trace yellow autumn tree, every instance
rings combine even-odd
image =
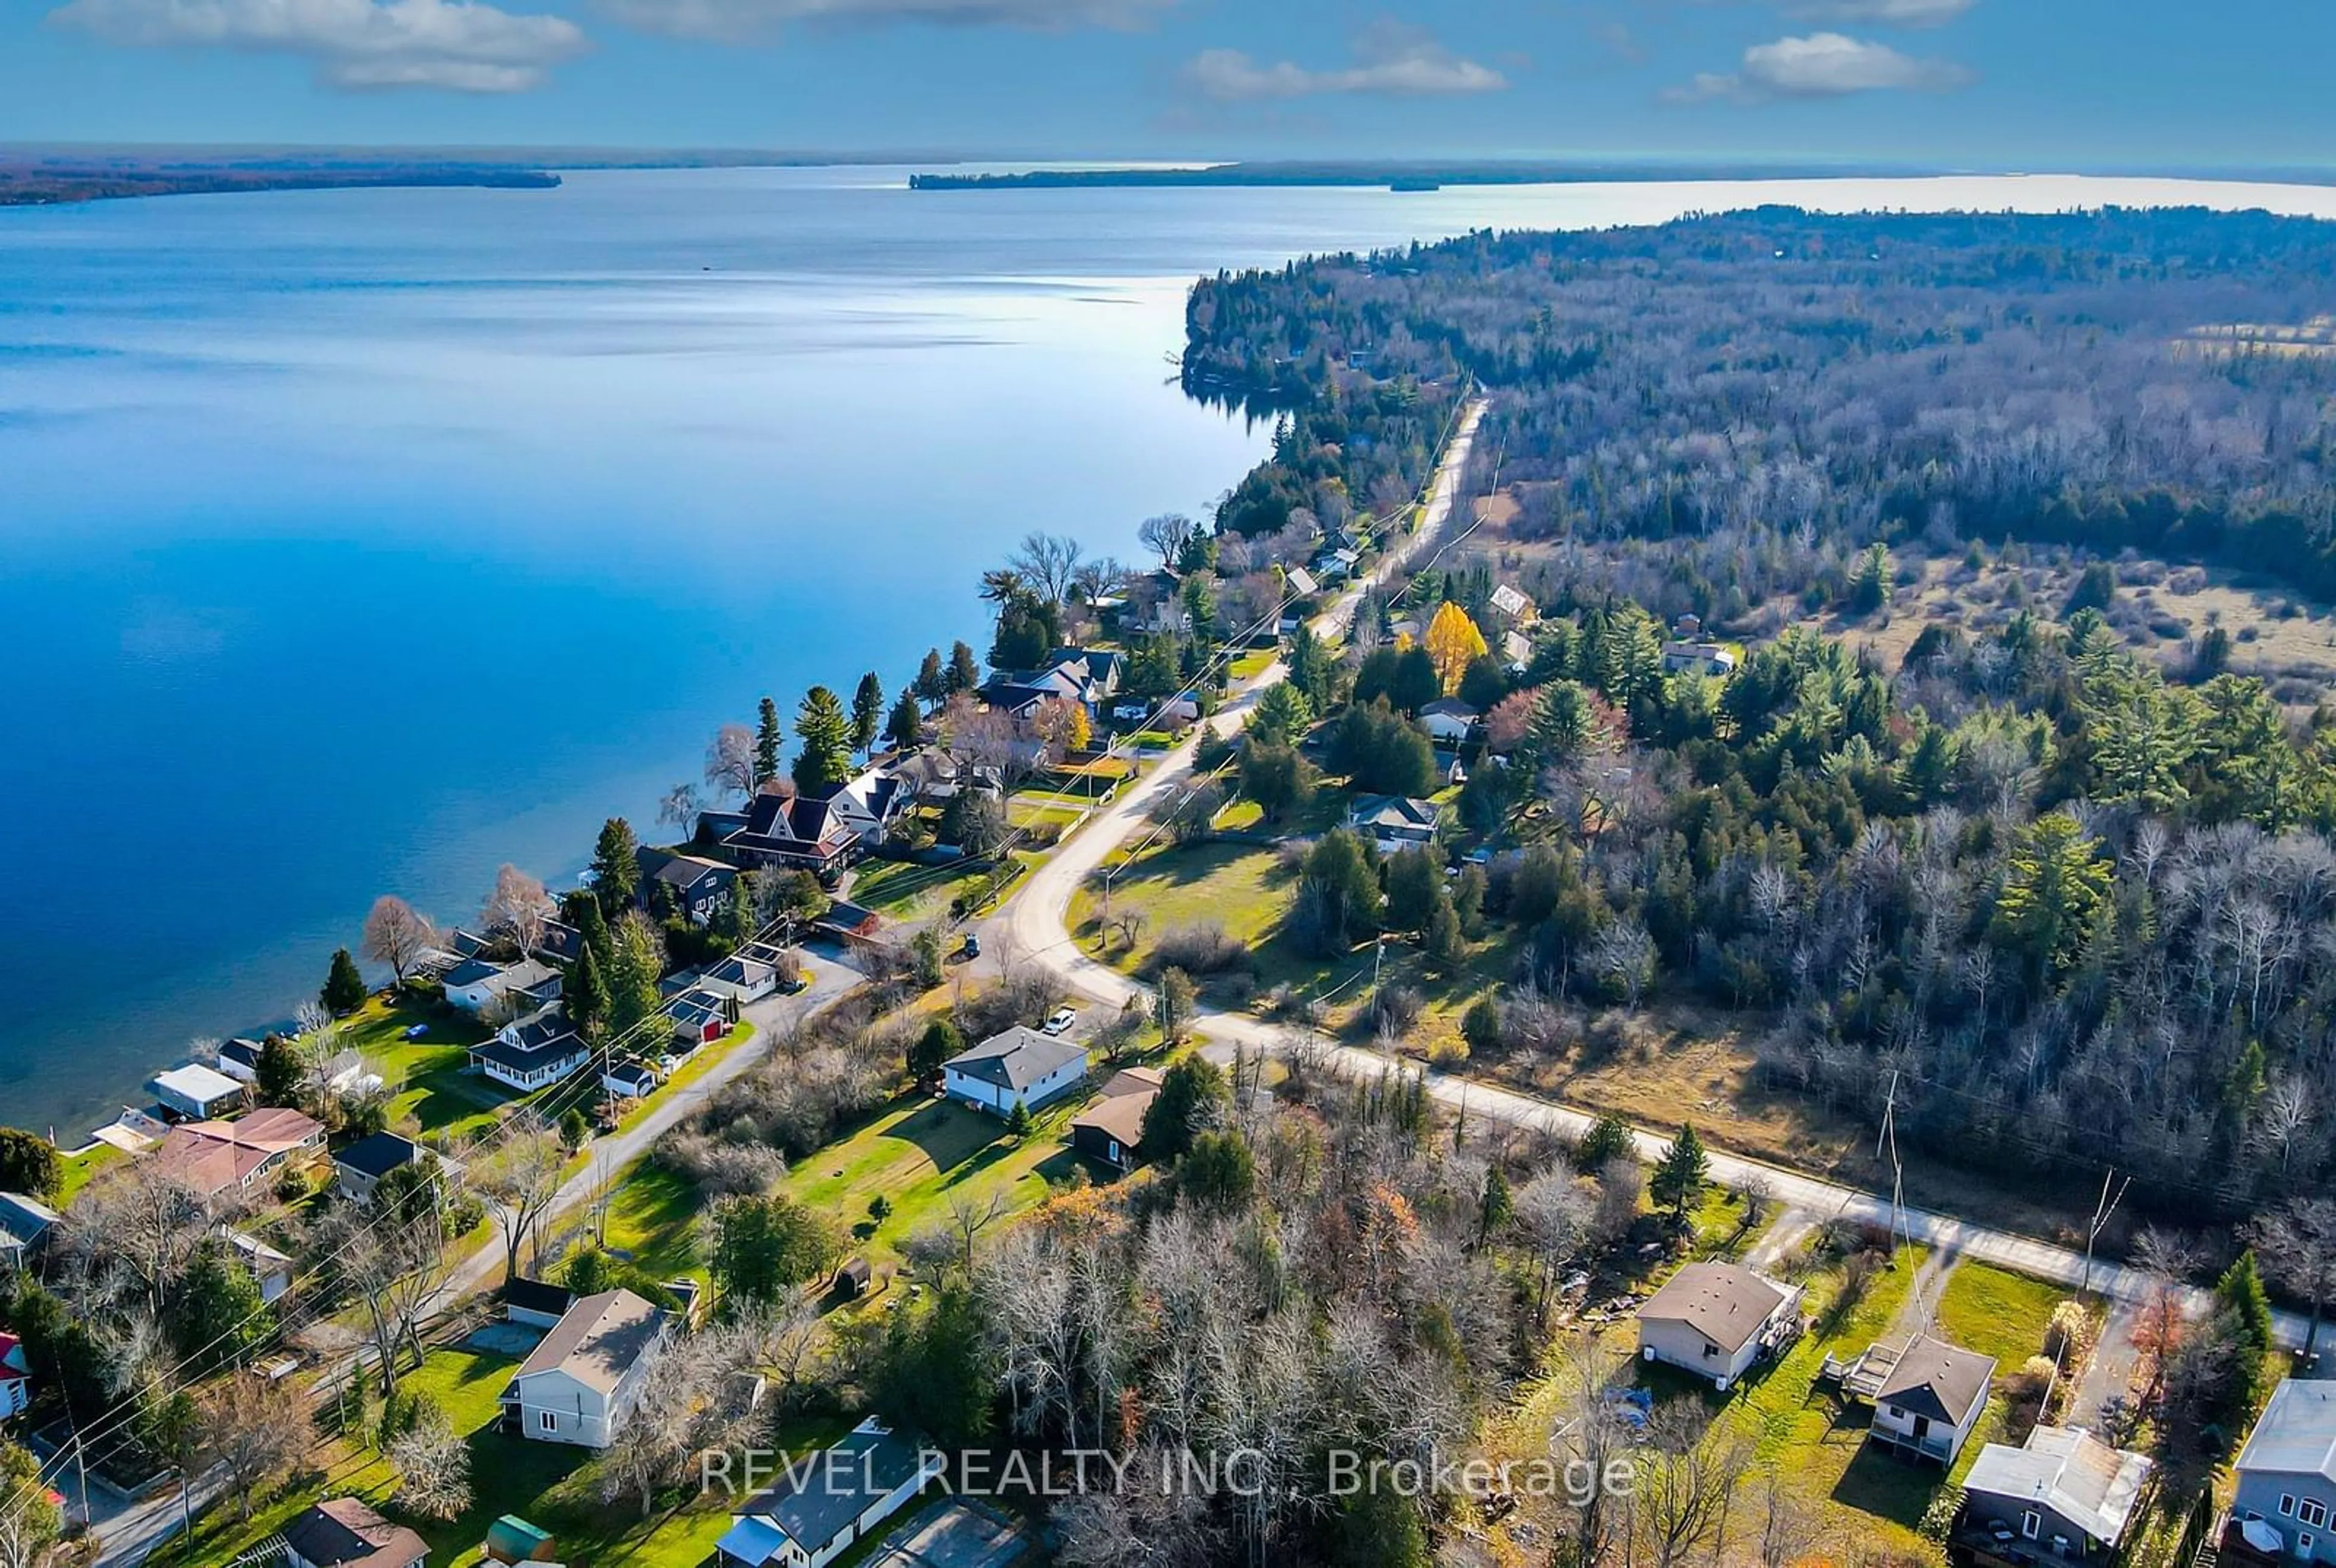
[[[1445,601],[1432,618],[1426,633],[1426,647],[1447,696],[1455,691],[1471,662],[1488,652],[1487,641],[1467,613],[1455,602]]]

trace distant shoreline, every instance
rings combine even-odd
[[[1386,189],[1396,193],[1431,192],[1445,187],[1497,187],[1562,184],[1659,184],[1835,180],[1911,180],[2015,177],[2000,170],[1959,170],[1931,166],[1763,163],[1697,165],[1657,162],[1517,161],[1455,161],[1446,162],[1237,162],[1173,168],[1044,169],[1006,173],[920,173],[910,176],[910,190],[930,191],[1133,188]],[[2315,169],[2207,170],[2074,170],[2049,171],[2077,177],[2191,180],[2244,183],[2336,184],[2336,170]]]
[[[269,167],[253,164],[169,163],[127,160],[75,163],[56,160],[12,160],[0,153],[0,207],[54,206],[163,196],[290,190],[471,188],[537,190],[559,188],[561,177],[543,170],[424,163],[348,167]]]

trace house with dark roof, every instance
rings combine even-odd
[[[1691,1262],[1678,1270],[1638,1310],[1639,1351],[1644,1360],[1673,1366],[1712,1382],[1716,1389],[1724,1393],[1763,1359],[1777,1352],[1798,1333],[1802,1290],[1732,1262]]]
[[[2153,1463],[2146,1456],[2113,1448],[2082,1429],[2038,1426],[2023,1446],[1986,1444],[1964,1478],[1964,1503],[1950,1542],[2009,1562],[2022,1555],[2081,1565],[2107,1564],[2118,1559]]]
[[[1358,797],[1350,806],[1348,822],[1356,832],[1372,840],[1383,853],[1395,853],[1406,849],[1426,847],[1433,842],[1440,817],[1435,803],[1420,798],[1382,795]]]
[[[1426,704],[1419,711],[1420,725],[1432,740],[1448,745],[1457,745],[1465,742],[1478,722],[1481,715],[1475,707],[1456,698],[1445,697]]]
[[[621,1288],[576,1300],[515,1372],[501,1398],[503,1429],[530,1439],[600,1448],[609,1447],[635,1409],[652,1353],[662,1344],[670,1326],[667,1315],[645,1299]]]
[[[708,967],[698,979],[697,988],[715,995],[727,997],[743,1006],[761,1000],[780,990],[780,967],[774,962],[744,954],[734,954]]]
[[[418,1534],[385,1519],[368,1505],[352,1496],[323,1500],[297,1516],[279,1532],[290,1568],[427,1568],[428,1545]]]
[[[1087,1074],[1087,1053],[1084,1045],[1017,1026],[983,1042],[943,1064],[943,1087],[948,1097],[1001,1115],[1009,1115],[1017,1102],[1035,1110],[1075,1088]]]
[[[678,1054],[686,1055],[723,1037],[739,1023],[739,1004],[735,997],[699,987],[667,1000],[661,1011],[670,1022]]]
[[[823,879],[832,877],[847,866],[859,842],[836,812],[822,801],[804,796],[766,793],[755,796],[747,808],[745,824],[721,841],[745,864],[756,868],[808,871]]]
[[[30,1406],[31,1376],[27,1353],[18,1335],[0,1328],[0,1421],[20,1415]]]
[[[61,1223],[62,1214],[44,1203],[26,1194],[0,1192],[0,1270],[12,1271],[29,1268],[54,1228]]]
[[[1071,1144],[1078,1153],[1105,1166],[1125,1174],[1140,1164],[1144,1115],[1162,1087],[1163,1075],[1150,1066],[1124,1069],[1104,1083],[1097,1098],[1074,1119],[1070,1127]]]
[[[369,1135],[333,1154],[336,1187],[358,1205],[370,1207],[379,1183],[393,1172],[417,1162],[435,1158],[428,1149],[397,1134],[384,1130]]]
[[[488,1040],[469,1047],[472,1066],[489,1078],[524,1094],[564,1080],[582,1066],[591,1052],[567,1019],[563,1008],[554,1005],[507,1024]]]
[[[223,1075],[248,1086],[256,1084],[259,1060],[264,1048],[263,1043],[242,1037],[229,1039],[219,1047],[216,1057],[217,1069]]]
[[[1866,1438],[1904,1459],[1952,1466],[1985,1408],[1996,1359],[1922,1334],[1898,1351],[1884,1371],[1874,1397],[1874,1418]]]
[[[643,1062],[630,1061],[613,1065],[602,1073],[601,1086],[608,1094],[623,1098],[642,1098],[654,1092],[660,1081],[656,1069]]]
[[[672,908],[695,925],[706,926],[725,907],[738,873],[737,868],[696,855],[670,853],[644,846],[636,852],[639,871],[638,900],[644,910],[655,912],[664,900],[670,899]]]
[[[440,977],[447,1002],[463,1010],[477,1014],[515,997],[521,997],[557,984],[560,978],[557,971],[531,957],[505,964],[483,958],[471,958],[455,964]],[[555,998],[559,991],[554,988],[550,995]]]
[[[503,1288],[504,1315],[506,1321],[547,1329],[556,1326],[577,1299],[568,1288],[541,1281],[521,1277],[509,1280]]]
[[[914,802],[914,792],[893,765],[867,770],[848,781],[813,796],[826,806],[842,830],[850,833],[861,847],[871,848],[882,842]]]
[[[720,1568],[823,1568],[914,1498],[928,1482],[946,1472],[947,1457],[893,1434],[872,1417],[831,1448],[784,1466],[776,1483],[734,1511],[734,1525],[715,1544]]]

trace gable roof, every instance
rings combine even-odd
[[[1107,1084],[1104,1095],[1075,1118],[1071,1125],[1074,1131],[1084,1128],[1097,1131],[1130,1150],[1141,1146],[1144,1116],[1160,1092],[1158,1086],[1140,1084],[1118,1090]]]
[[[1748,1343],[1791,1297],[1790,1290],[1746,1267],[1720,1262],[1692,1262],[1680,1269],[1639,1309],[1641,1320],[1683,1322],[1713,1344],[1732,1355]]]
[[[2296,1475],[2316,1475],[2336,1482],[2336,1382],[2290,1379],[2279,1384],[2237,1458],[2238,1471]]]
[[[877,1501],[917,1477],[925,1466],[918,1447],[871,1419],[827,1450],[788,1467],[781,1479],[738,1511],[741,1524],[764,1524],[812,1553],[818,1553]],[[757,1553],[752,1547],[769,1539],[764,1532],[747,1533],[735,1529],[722,1542],[723,1549],[749,1561],[766,1562],[774,1554],[767,1546]]]
[[[1414,797],[1390,796],[1366,796],[1355,802],[1349,813],[1350,821],[1358,826],[1434,828],[1438,821],[1437,809],[1432,802]]]
[[[1073,1061],[1085,1062],[1087,1055],[1085,1046],[1024,1027],[1016,1027],[988,1039],[944,1063],[945,1069],[1019,1094]]]
[[[219,1048],[217,1055],[221,1063],[233,1062],[238,1065],[256,1071],[264,1047],[261,1043],[242,1037],[236,1037],[224,1042]]]
[[[246,1182],[276,1158],[322,1135],[323,1125],[299,1111],[282,1108],[262,1108],[234,1122],[207,1121],[174,1127],[148,1157],[161,1172],[207,1195]]]
[[[671,853],[644,846],[637,852],[644,882],[654,881],[672,885],[676,891],[686,891],[710,879],[726,882],[737,875],[735,868],[715,861],[684,853]]]
[[[341,1497],[316,1504],[286,1525],[282,1533],[286,1544],[302,1560],[321,1568],[408,1568],[426,1558],[428,1544],[414,1531],[393,1524],[357,1498]]]
[[[1492,607],[1504,615],[1514,618],[1534,609],[1534,601],[1513,585],[1502,584],[1494,588],[1491,597]]]
[[[1479,716],[1479,710],[1473,706],[1456,698],[1445,697],[1426,704],[1419,710],[1422,717],[1436,716],[1452,716],[1474,722]]]
[[[1913,1415],[1942,1420],[1959,1428],[1979,1403],[1983,1403],[1997,1360],[1925,1336],[1908,1345],[1876,1393],[1876,1402],[1893,1405]]]
[[[582,1058],[589,1050],[581,1037],[570,1030],[546,1043],[533,1047],[515,1045],[498,1037],[468,1048],[472,1058],[523,1073],[538,1071],[547,1064],[560,1064]]]
[[[1285,573],[1285,583],[1291,592],[1300,596],[1310,596],[1319,592],[1319,585],[1312,574],[1303,566],[1292,566]]]
[[[556,1316],[565,1314],[576,1299],[574,1293],[566,1287],[530,1278],[520,1277],[508,1280],[502,1291],[506,1306]]]
[[[512,1377],[513,1384],[545,1372],[559,1371],[606,1396],[610,1393],[659,1338],[666,1315],[653,1304],[626,1289],[616,1289],[574,1301]]]
[[[376,1180],[421,1157],[423,1152],[420,1145],[401,1135],[385,1130],[373,1134],[335,1153],[335,1164]]]
[[[0,1247],[34,1245],[51,1228],[60,1222],[62,1217],[59,1213],[38,1200],[21,1193],[0,1192]]]
[[[2153,1464],[2146,1456],[2112,1448],[2081,1429],[2039,1426],[2032,1430],[2024,1448],[1989,1443],[1965,1478],[1965,1489],[2021,1505],[2041,1505],[2100,1543],[2119,1544]]]

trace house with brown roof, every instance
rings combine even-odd
[[[1778,1350],[1798,1332],[1802,1291],[1743,1266],[1722,1262],[1690,1262],[1680,1269],[1640,1307],[1638,1316],[1640,1353],[1646,1361],[1666,1363],[1710,1380],[1718,1390],[1725,1392],[1764,1358]]]
[[[569,1444],[599,1449],[609,1446],[633,1412],[653,1354],[663,1343],[671,1323],[667,1314],[634,1292],[619,1289],[580,1299],[570,1305],[513,1376],[501,1398],[503,1429],[530,1439]]]
[[[428,1545],[414,1531],[391,1523],[358,1498],[340,1497],[318,1503],[293,1519],[280,1533],[291,1568],[426,1568]]]
[[[1898,1457],[1952,1466],[1983,1413],[1997,1360],[1924,1334],[1908,1343],[1889,1365],[1874,1396],[1874,1417],[1867,1441],[1883,1445]],[[1870,1360],[1882,1347],[1866,1353]]]
[[[172,1128],[154,1151],[145,1157],[152,1169],[209,1197],[232,1190],[247,1190],[324,1146],[326,1132],[321,1124],[299,1111],[279,1107],[257,1109],[234,1121],[200,1121]]]
[[[1161,1089],[1163,1076],[1155,1068],[1136,1067],[1122,1070],[1104,1084],[1097,1099],[1072,1121],[1070,1130],[1072,1145],[1079,1154],[1124,1174],[1140,1164],[1144,1116]]]

